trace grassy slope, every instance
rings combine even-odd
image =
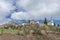
[[[18,31],[18,30],[6,29],[0,29],[0,33],[3,33],[1,32],[6,33],[16,34]]]

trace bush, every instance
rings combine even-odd
[[[16,27],[14,26],[9,27],[14,30]]]
[[[47,35],[46,31],[44,30],[40,30],[40,33],[43,35]]]
[[[17,35],[20,35],[20,32],[18,30]]]
[[[20,30],[19,32],[18,30],[18,35],[24,35],[25,33],[25,31],[24,30]]]
[[[1,35],[3,34],[3,29],[2,28],[0,36]]]
[[[30,32],[28,33],[33,34],[34,32],[34,30],[30,30]]]
[[[5,26],[4,25],[4,29],[9,29],[9,27]]]

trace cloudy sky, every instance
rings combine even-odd
[[[46,16],[49,20],[50,17],[52,17],[57,20],[60,20],[60,0],[0,0],[0,24],[4,23],[8,21],[18,20],[22,20],[27,19],[25,20],[32,19],[39,20],[40,19],[44,19]]]

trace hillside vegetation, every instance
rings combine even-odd
[[[0,28],[0,40],[60,40],[60,28],[55,26],[47,25],[46,25],[42,23],[36,23],[32,24],[26,23],[24,25],[20,24],[13,23],[11,24],[5,24],[1,26],[4,26]],[[14,24],[14,25],[13,26],[13,24]]]

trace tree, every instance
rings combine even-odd
[[[47,19],[45,17],[44,22],[44,24],[48,25],[47,24]]]
[[[54,25],[55,26],[56,26],[55,22]]]
[[[4,26],[4,29],[9,29],[9,27],[8,26]]]
[[[59,27],[60,25],[58,24],[57,26]]]
[[[10,28],[14,30],[16,27],[14,26],[10,26]]]

